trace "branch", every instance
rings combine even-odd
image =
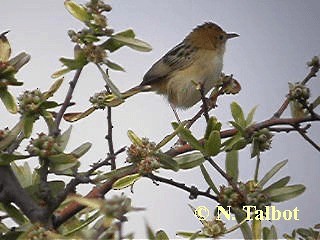
[[[312,139],[308,137],[304,130],[299,127],[300,126],[296,126],[295,128],[298,133],[308,142],[317,150],[320,152],[320,146],[313,141]]]
[[[201,191],[196,188],[198,187],[193,186],[189,187],[187,186],[183,183],[179,183],[171,179],[168,179],[163,177],[157,176],[151,173],[147,175],[144,176],[154,180],[152,181],[156,181],[168,184],[176,187],[185,191],[189,192],[190,194],[189,198],[192,199],[196,199],[198,195],[199,196],[202,196],[218,201],[218,199],[217,197],[212,195],[207,191]]]
[[[23,213],[27,216],[30,221],[34,223],[39,222],[45,223],[49,221],[47,211],[45,208],[41,208],[30,196],[26,191],[26,190],[22,188],[18,180],[12,170],[10,166],[0,166],[0,202],[4,204],[8,204],[12,202],[20,208]]]
[[[69,88],[67,94],[63,103],[58,113],[57,114],[54,124],[54,128],[50,131],[50,135],[54,135],[55,136],[59,135],[60,131],[59,127],[63,116],[71,101],[74,90],[83,68],[79,68],[81,69],[77,69],[77,70],[72,81],[70,82],[69,83]]]

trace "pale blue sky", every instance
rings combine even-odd
[[[300,1],[278,1],[274,0],[264,1],[171,0],[155,1],[145,0],[123,1],[109,1],[114,10],[109,14],[109,22],[116,32],[133,27],[138,38],[145,40],[153,46],[153,51],[149,53],[140,53],[124,48],[109,57],[126,68],[126,73],[110,73],[111,77],[120,89],[124,90],[140,82],[144,74],[154,62],[185,37],[192,28],[206,21],[216,22],[227,31],[239,33],[240,37],[227,43],[224,65],[224,72],[233,74],[243,87],[239,95],[220,98],[214,114],[228,127],[227,123],[231,118],[229,107],[230,102],[237,101],[247,113],[254,105],[259,105],[255,120],[259,121],[270,117],[281,104],[288,90],[288,82],[302,81],[308,70],[305,63],[313,56],[320,54],[320,44],[319,22],[320,2],[316,0]],[[62,0],[35,1],[2,0],[0,11],[0,31],[11,30],[8,36],[11,42],[14,54],[24,50],[32,55],[32,60],[19,74],[25,85],[14,92],[20,92],[24,89],[39,87],[46,90],[52,82],[50,75],[61,66],[57,59],[62,56],[72,57],[72,45],[69,41],[66,32],[70,29],[80,29],[81,23],[72,17],[65,11]],[[261,174],[269,170],[275,163],[288,158],[289,162],[275,179],[288,175],[292,176],[291,184],[301,183],[307,186],[306,193],[295,199],[276,206],[282,209],[299,208],[300,221],[274,222],[280,233],[290,232],[293,228],[303,226],[308,227],[319,222],[320,211],[317,205],[320,197],[318,184],[320,163],[319,153],[294,132],[289,134],[277,134],[271,151],[262,154],[262,163]],[[187,204],[196,206],[205,205],[213,210],[216,202],[210,202],[201,197],[195,201],[190,201],[186,193],[164,185],[157,187],[148,180],[142,180],[135,185],[133,194],[127,191],[135,206],[146,207],[148,211],[129,215],[129,222],[126,226],[127,231],[134,230],[137,238],[145,236],[144,221],[148,221],[154,229],[164,228],[173,238],[176,230],[196,230],[200,228],[200,224],[193,216]],[[170,122],[175,119],[169,106],[163,98],[152,94],[140,94],[114,110],[114,135],[116,149],[130,143],[125,134],[130,128],[140,136],[146,136],[157,142],[171,130]],[[90,141],[96,144],[83,160],[83,171],[87,165],[104,157],[107,151],[107,144],[104,139],[106,132],[106,118],[104,112],[98,112],[92,116],[74,125],[70,150],[76,147],[78,142]],[[104,83],[96,69],[91,66],[84,71],[73,100],[78,102],[78,106],[74,107],[74,111],[82,110],[89,106],[88,99],[94,93],[102,90]],[[160,170],[160,174],[191,184],[206,187],[198,169],[175,173]],[[242,152],[240,162],[240,177],[245,181],[252,177],[255,161],[250,159],[248,150]],[[18,117],[2,115],[1,127],[11,126]],[[320,83],[318,78],[311,82],[312,96],[319,96]],[[196,135],[202,136],[205,125],[203,120],[192,128]],[[67,75],[65,83],[56,98],[61,101],[66,91],[68,81],[73,75]],[[198,109],[198,105],[180,114],[184,119],[193,115]],[[319,125],[311,129],[311,136],[319,142]],[[223,181],[216,172],[210,171],[217,182]],[[217,162],[223,167],[223,157],[218,157]],[[0,112],[4,113],[4,108],[0,105]],[[69,124],[63,123],[62,127],[66,128]]]

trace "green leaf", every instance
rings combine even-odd
[[[276,174],[279,170],[287,164],[288,160],[283,160],[285,161],[282,161],[277,164],[268,172],[266,174],[259,182],[258,184],[262,187]]]
[[[192,134],[190,130],[184,127],[182,128],[180,128],[179,132],[178,130],[178,135],[185,141],[189,143],[193,148],[200,151],[200,152],[204,152],[204,150],[202,146],[199,142]],[[172,123],[174,129],[177,129],[179,125],[177,124]]]
[[[28,221],[26,217],[24,217],[23,213],[18,210],[15,206],[10,203],[11,204],[3,204],[4,209],[11,219],[17,223],[17,224],[22,225],[28,223]]]
[[[177,135],[181,128],[183,128],[183,124],[178,124],[173,133],[172,133],[168,135],[162,140],[161,141],[161,142],[157,144],[156,149],[159,149],[165,145],[169,142]]]
[[[83,22],[87,22],[91,20],[92,18],[92,16],[87,12],[86,8],[78,4],[73,1],[69,0],[66,0],[64,3],[64,4],[66,8],[72,16],[73,16],[79,20]]]
[[[30,157],[29,155],[20,155],[4,153],[0,153],[0,166],[2,166],[9,165],[12,161],[26,159]]]
[[[251,229],[248,223],[247,222],[243,222],[245,223],[241,224],[240,229],[244,238],[249,240],[253,239],[253,234]],[[242,210],[236,209],[234,207],[233,211],[235,212],[235,217],[238,223],[242,222],[246,217],[246,213]]]
[[[13,162],[12,164],[11,162],[11,167],[14,173],[22,187],[25,188],[32,185],[39,183],[39,179],[40,179],[38,174],[37,171],[32,171],[28,163],[29,162],[24,162],[24,164],[19,166]]]
[[[9,64],[14,67],[14,68],[16,72],[20,70],[20,68],[21,68],[30,61],[31,56],[28,54],[24,52],[23,52],[21,53],[20,53],[16,56],[9,60]]]
[[[94,107],[92,107],[83,112],[68,113],[64,114],[63,118],[67,121],[70,122],[74,122],[79,120],[88,116],[96,110]]]
[[[252,222],[252,227],[253,239],[261,239],[261,231],[262,233],[261,229],[262,231],[261,226],[261,220],[259,220],[253,219]]]
[[[33,129],[33,125],[36,119],[35,118],[33,115],[27,115],[23,117],[23,131],[25,138],[29,138],[31,135]]]
[[[169,238],[166,233],[162,230],[160,230],[156,232],[155,239],[158,240],[169,240]]]
[[[251,109],[246,118],[246,126],[250,126],[252,123],[255,112],[258,106],[255,106],[255,107]]]
[[[15,99],[7,89],[8,88],[0,88],[0,97],[3,103],[8,111],[13,114],[17,113],[18,110]]]
[[[246,126],[245,122],[246,123],[243,112],[240,106],[241,105],[237,105],[239,104],[235,102],[232,102],[230,106],[231,108],[231,112],[234,119],[236,123],[238,123],[242,128],[246,127]]]
[[[234,151],[227,152],[226,155],[226,162],[225,160],[226,168],[226,173],[230,176],[231,176],[234,181],[237,181],[238,179],[239,172],[238,161],[238,151],[232,150]]]
[[[69,231],[64,233],[63,232],[63,236],[69,236],[83,229],[88,226],[88,225],[94,221],[100,216],[100,212],[99,211],[95,213],[91,216],[90,216],[84,220],[81,220],[79,224],[75,227]]]
[[[148,52],[152,50],[152,47],[147,43],[141,40],[134,38],[127,37],[123,36],[115,35],[110,38],[112,38],[117,41],[121,44],[125,45],[135,50],[144,52]]]
[[[263,240],[271,240],[278,239],[275,227],[274,226],[273,224],[270,229],[266,227],[264,227],[262,233],[263,231]]]
[[[114,84],[106,73],[107,72],[104,72],[100,65],[97,64],[96,66],[97,66],[103,77],[107,85],[110,89],[113,94],[117,97],[121,99],[122,99],[122,95],[118,88]]]
[[[79,69],[85,66],[88,62],[85,58],[83,58],[85,59],[81,58],[74,59],[64,58],[63,57],[58,60],[61,62],[67,67],[71,70],[74,70]]]
[[[122,66],[118,65],[118,64],[106,59],[104,62],[108,67],[114,70],[119,71],[125,71],[125,70]]]
[[[263,189],[263,193],[267,193],[271,190],[283,187],[290,181],[290,176],[289,176],[282,178],[276,182],[267,187],[268,188]]]
[[[177,163],[179,168],[182,169],[191,169],[200,165],[205,161],[205,159],[202,153],[198,152],[193,152],[195,153],[192,153],[181,155],[178,156],[173,158]]]
[[[218,189],[217,189],[209,175],[204,165],[202,164],[201,163],[200,167],[202,174],[205,180],[211,189],[218,195],[219,193]]]
[[[179,170],[179,166],[177,162],[170,156],[166,154],[160,153],[155,153],[156,156],[159,157],[160,161],[161,167],[165,169],[170,169],[174,171],[178,171]]]
[[[60,105],[56,102],[54,101],[46,101],[40,104],[40,108],[45,109],[54,108]]]
[[[110,51],[111,52],[113,52],[117,50],[123,46],[124,46],[124,44],[119,42],[119,41],[114,40],[112,37],[110,38],[102,44],[101,43],[101,47]],[[130,29],[113,35],[114,36],[121,36],[129,38],[135,38],[135,33],[133,32],[134,31]]]
[[[65,68],[61,69],[55,72],[51,75],[51,78],[57,78],[62,76],[71,71],[72,70],[68,68]]]
[[[221,143],[221,139],[220,132],[216,130],[213,130],[210,134],[208,140],[206,141],[205,142],[204,146],[205,152],[207,156],[216,156],[220,151]]]
[[[49,99],[48,98],[53,96],[53,95],[60,87],[64,79],[62,78],[61,78],[57,80],[53,83],[48,91],[43,93],[43,94],[45,98],[45,99]]]
[[[90,142],[87,142],[81,145],[70,153],[71,154],[77,158],[79,158],[83,156],[84,154],[88,152],[92,145]]]
[[[155,235],[153,231],[149,225],[147,224],[146,223],[146,227],[147,235],[149,240],[155,240]]]
[[[0,62],[7,62],[11,54],[11,47],[9,42],[6,36],[5,35],[9,32],[5,32],[0,34]]]
[[[305,187],[305,186],[301,184],[297,184],[297,185],[286,186],[279,188],[270,190],[268,193],[269,199],[274,202],[282,202],[296,197],[304,192],[306,188]]]
[[[127,135],[132,143],[136,145],[143,146],[143,144],[141,138],[138,137],[132,130],[128,130],[127,133]]]
[[[210,117],[208,122],[207,125],[205,134],[204,138],[207,139],[209,138],[211,132],[215,130],[218,131],[222,130],[221,129],[222,124],[219,122],[218,121],[216,117]]]
[[[50,172],[57,174],[72,175],[79,166],[80,164],[78,160],[75,156],[71,154],[67,154],[61,153],[62,154],[53,155],[48,157],[49,161]]]
[[[188,238],[189,240],[194,239],[198,238],[196,237],[203,238],[208,238],[208,236],[204,234],[201,234],[201,231],[193,232],[188,232],[180,231],[175,234],[184,238]]]
[[[94,180],[95,183],[110,179],[115,178],[117,178],[119,176],[123,176],[127,174],[128,173],[132,173],[132,172],[135,167],[134,165],[128,165],[130,166],[121,167],[111,171],[97,176]]]
[[[8,146],[14,142],[16,138],[20,133],[23,127],[23,122],[21,119],[8,133],[5,137],[5,138],[0,141],[0,151],[1,151],[5,150]]]
[[[116,190],[120,190],[132,185],[138,180],[142,177],[141,176],[139,173],[134,174],[128,175],[117,180],[112,186],[112,188]]]
[[[61,151],[64,151],[70,138],[71,133],[72,129],[72,127],[71,125],[68,129],[59,136],[58,135],[58,139],[57,139],[59,143]]]

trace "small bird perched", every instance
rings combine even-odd
[[[130,96],[138,92],[147,91],[154,91],[159,94],[167,97],[170,104],[173,108],[180,108],[185,109],[191,107],[201,100],[201,96],[200,91],[196,88],[196,84],[202,84],[204,94],[214,87],[215,83],[219,80],[223,65],[223,57],[225,50],[226,40],[240,36],[235,33],[227,33],[220,27],[216,23],[208,22],[194,28],[191,33],[187,35],[183,41],[172,49],[153,65],[150,69],[144,76],[143,80],[140,85],[127,91],[124,95]]]

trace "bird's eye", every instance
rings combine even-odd
[[[224,38],[224,35],[220,35],[219,38],[221,40],[225,39]]]

